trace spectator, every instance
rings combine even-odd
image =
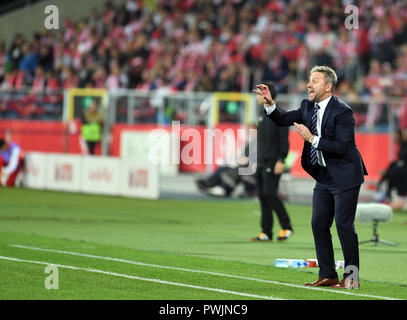
[[[0,85],[4,79],[4,77],[6,70],[7,55],[6,54],[6,47],[4,43],[0,43]]]
[[[17,91],[22,90],[26,82],[25,76],[24,72],[18,70],[14,70],[6,74],[2,85],[2,90],[7,91]]]
[[[235,163],[231,163],[220,166],[214,173],[204,178],[200,178],[195,181],[199,191],[207,195],[217,197],[231,197],[239,184],[243,184],[243,192],[238,196],[241,198],[253,198],[256,194],[256,182],[254,174],[248,175],[239,175],[239,168],[246,168],[251,165],[249,158],[250,153],[254,151],[250,148],[256,148],[256,136],[257,130],[250,130],[248,134],[246,143],[244,147],[244,151],[241,149],[236,160]],[[255,125],[250,125],[247,129],[255,129]],[[255,168],[251,167],[251,171],[255,172]]]
[[[34,77],[36,69],[38,62],[36,53],[32,50],[32,46],[28,43],[24,43],[22,47],[22,50],[23,54],[19,64],[19,70],[23,72],[31,79]]]
[[[128,79],[126,74],[122,72],[118,64],[116,62],[112,64],[111,70],[111,74],[107,77],[106,82],[106,88],[109,89],[126,88],[128,84]]]
[[[100,66],[96,68],[96,69],[92,76],[92,81],[94,88],[106,88],[106,81],[107,77],[105,69],[102,67]]]
[[[392,62],[395,57],[395,54],[391,42],[393,36],[393,32],[390,25],[389,20],[381,14],[380,15],[379,19],[374,21],[372,26],[369,30],[369,34],[368,34],[371,45],[372,54],[372,58],[380,61],[381,63],[386,62]]]
[[[352,38],[347,29],[342,28],[339,32],[339,38],[335,45],[334,54],[335,68],[341,70],[341,72],[338,76],[345,79],[350,82],[354,78],[356,74],[357,58],[357,43],[355,38]]]
[[[24,160],[24,156],[20,146],[13,142],[6,142],[4,138],[0,138],[0,176],[1,178],[0,182],[0,186],[4,185],[8,187],[14,187],[19,173],[20,173],[23,168]]]
[[[78,77],[74,74],[74,70],[73,67],[65,67],[62,76],[63,84],[63,88],[66,89],[74,88],[78,87],[79,81]]]
[[[42,67],[38,66],[35,71],[35,77],[33,81],[32,87],[32,91],[37,93],[41,93],[45,88],[46,83],[46,79],[44,71]]]
[[[23,52],[22,48],[24,41],[23,37],[21,34],[17,34],[14,40],[8,53],[10,63],[10,67],[11,71],[17,71],[19,67],[20,61],[23,57]]]
[[[58,79],[53,71],[48,71],[46,74],[46,92],[51,93],[53,93],[58,92],[60,87]]]
[[[406,72],[406,52],[402,49],[406,36],[407,24],[404,13],[407,9],[407,4],[401,1],[378,2],[373,5],[368,1],[358,2],[360,21],[359,29],[350,31],[341,28],[344,20],[344,9],[340,2],[325,0],[317,2],[308,1],[299,6],[297,0],[269,1],[263,6],[264,1],[198,1],[194,0],[183,2],[158,0],[154,8],[138,0],[129,0],[119,6],[109,2],[101,9],[90,12],[89,17],[76,23],[68,19],[59,32],[44,31],[35,35],[30,42],[18,33],[8,49],[0,49],[0,88],[20,88],[24,85],[33,85],[36,63],[46,72],[52,71],[63,89],[80,86],[103,88],[134,88],[151,91],[159,87],[163,72],[174,89],[184,91],[200,90],[244,91],[249,92],[256,75],[275,82],[279,92],[287,92],[289,83],[294,89],[306,77],[310,60],[314,64],[334,65],[341,79],[353,83],[361,83],[360,79],[367,74],[370,61],[377,61],[379,65],[388,62],[391,68],[387,78],[402,77]],[[357,94],[363,94],[366,88],[373,93],[372,88],[357,87]],[[15,73],[20,67],[25,75]]]

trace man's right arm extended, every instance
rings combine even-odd
[[[300,109],[295,110],[284,113],[277,107],[275,103],[271,106],[265,104],[264,106],[265,112],[268,117],[272,119],[277,126],[290,126],[294,125],[294,122],[299,123],[303,123],[301,107]]]

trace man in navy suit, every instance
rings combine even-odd
[[[325,66],[315,66],[311,71],[307,86],[309,99],[303,100],[299,109],[284,113],[279,110],[272,99],[267,86],[260,84],[254,92],[264,99],[265,113],[279,126],[295,126],[297,131],[304,140],[304,144],[301,162],[303,169],[317,181],[313,193],[312,228],[319,267],[319,277],[317,281],[304,284],[310,286],[329,286],[335,288],[359,288],[359,261],[358,238],[354,226],[354,222],[360,187],[367,172],[361,156],[355,144],[354,121],[352,109],[345,103],[333,95],[337,79],[335,71]],[[339,281],[335,268],[334,253],[330,230],[334,217],[345,261],[345,269],[343,280]]]

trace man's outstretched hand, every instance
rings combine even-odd
[[[272,100],[271,94],[267,85],[261,84],[257,85],[256,86],[256,90],[253,90],[254,93],[261,97],[266,105],[272,106],[274,103],[273,98]]]

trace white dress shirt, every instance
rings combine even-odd
[[[320,108],[318,109],[317,114],[317,128],[318,136],[314,137],[312,146],[316,148],[318,147],[319,142],[321,135],[321,128],[323,116],[327,106],[332,96],[329,97],[317,103]],[[322,151],[318,150],[317,152],[318,160],[319,165],[326,167],[326,163],[323,156]],[[272,113],[275,109],[276,108],[276,104],[275,103],[271,106],[264,105],[265,110],[268,115]]]

